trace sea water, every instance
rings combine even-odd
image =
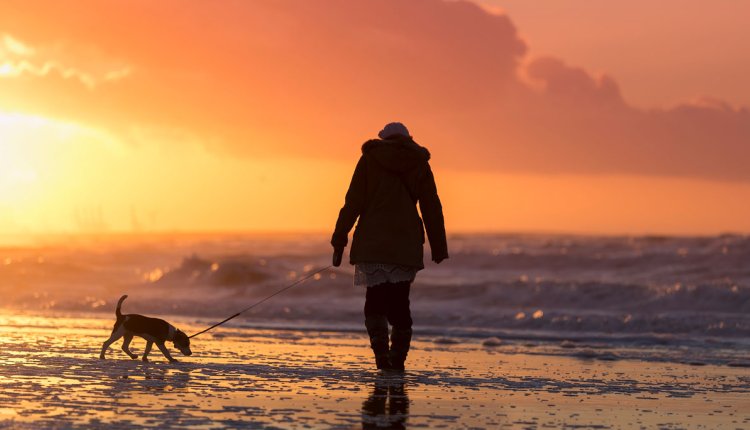
[[[699,360],[734,362],[750,353],[750,236],[734,235],[699,237],[626,236],[616,237],[527,234],[451,235],[449,241],[450,258],[439,265],[430,262],[429,246],[425,256],[426,268],[419,273],[410,293],[416,332],[434,336],[436,343],[449,343],[471,338],[487,339],[488,344],[550,342],[581,352],[581,345],[612,345],[643,350],[663,347],[663,351],[700,350]],[[197,235],[175,234],[40,238],[29,244],[0,246],[0,306],[8,310],[30,313],[102,313],[110,316],[120,295],[129,294],[122,311],[156,316],[190,318],[193,322],[210,324],[247,307],[286,286],[330,264],[331,248],[324,234],[243,235]],[[264,303],[231,322],[230,327],[258,327],[319,330],[362,330],[364,291],[352,285],[353,268],[346,263],[338,268],[331,268]]]

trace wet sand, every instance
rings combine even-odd
[[[180,357],[181,363],[169,364],[155,348],[148,363],[129,359],[116,342],[107,354],[107,360],[98,359],[99,348],[111,330],[113,318],[100,317],[72,318],[0,314],[0,428],[248,428],[252,429],[469,428],[665,428],[750,429],[750,372],[747,368],[616,359],[616,354],[574,357],[544,353],[533,346],[462,339],[455,342],[417,334],[405,375],[385,374],[373,370],[365,333],[223,328],[194,339],[192,357]],[[202,328],[192,320],[176,320],[176,325],[190,333]],[[136,337],[130,348],[140,355],[146,342]]]

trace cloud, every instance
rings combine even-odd
[[[16,78],[26,75],[41,77],[54,73],[63,78],[76,80],[85,87],[91,90],[101,83],[117,81],[130,75],[132,71],[130,67],[122,65],[104,64],[101,55],[93,55],[97,57],[96,64],[83,65],[84,69],[67,65],[65,60],[59,61],[55,58],[66,57],[71,57],[71,52],[63,47],[44,47],[37,49],[5,33],[0,40],[0,78]]]
[[[551,98],[566,98],[569,102],[584,103],[590,103],[597,106],[611,104],[622,104],[623,102],[618,85],[611,77],[607,76],[594,77],[581,68],[568,67],[561,59],[546,57],[533,60],[526,68],[526,74],[531,78],[541,83],[542,91]]]
[[[543,116],[539,126],[554,133],[534,132],[531,123],[524,126],[523,132],[528,134],[529,148],[547,156],[551,160],[568,160],[558,168],[540,161],[538,168],[550,171],[572,171],[576,173],[632,173],[656,175],[696,176],[716,179],[743,180],[750,179],[744,165],[750,154],[750,112],[745,108],[735,108],[722,101],[704,98],[684,103],[669,109],[642,110],[629,105],[624,101],[614,80],[607,76],[595,77],[578,68],[569,67],[555,59],[541,59],[530,63],[527,74],[542,81],[541,102],[533,110]]]
[[[0,44],[0,55],[4,55],[5,52],[21,56],[29,56],[34,54],[34,49],[28,46],[22,42],[16,39],[9,35],[5,34],[2,37],[2,44]]]
[[[302,157],[353,158],[361,141],[374,135],[383,123],[396,119],[406,122],[419,141],[433,149],[435,163],[448,167],[509,172],[595,174],[641,174],[749,181],[750,171],[742,162],[750,159],[750,114],[746,108],[736,108],[718,100],[703,99],[664,109],[645,110],[629,105],[613,77],[595,75],[555,58],[527,58],[527,47],[508,16],[493,13],[466,1],[417,0],[404,1],[360,0],[272,0],[197,2],[162,1],[106,2],[83,0],[77,9],[90,11],[82,15],[60,3],[5,2],[0,8],[0,28],[29,46],[53,46],[63,40],[81,64],[94,58],[110,65],[113,59],[139,71],[116,83],[83,93],[80,86],[49,75],[29,80],[0,80],[0,93],[14,98],[15,106],[52,115],[70,115],[114,129],[150,124],[169,129],[191,128],[190,132],[205,137],[209,148],[243,156],[294,154]],[[118,76],[115,67],[98,76]]]

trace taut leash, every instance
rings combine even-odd
[[[329,265],[312,273],[311,273],[304,277],[299,279],[293,283],[281,289],[259,301],[229,317],[220,322],[215,324],[204,330],[189,336],[189,338],[193,338],[225,323],[235,318],[245,312],[261,304],[279,294],[311,278],[316,275],[325,271],[334,266]]]

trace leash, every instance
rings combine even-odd
[[[215,324],[204,330],[189,336],[189,338],[193,338],[225,323],[235,318],[245,312],[261,304],[279,294],[327,270],[334,266],[329,265],[325,267],[302,278],[270,295],[248,307],[227,318],[220,322]]]

